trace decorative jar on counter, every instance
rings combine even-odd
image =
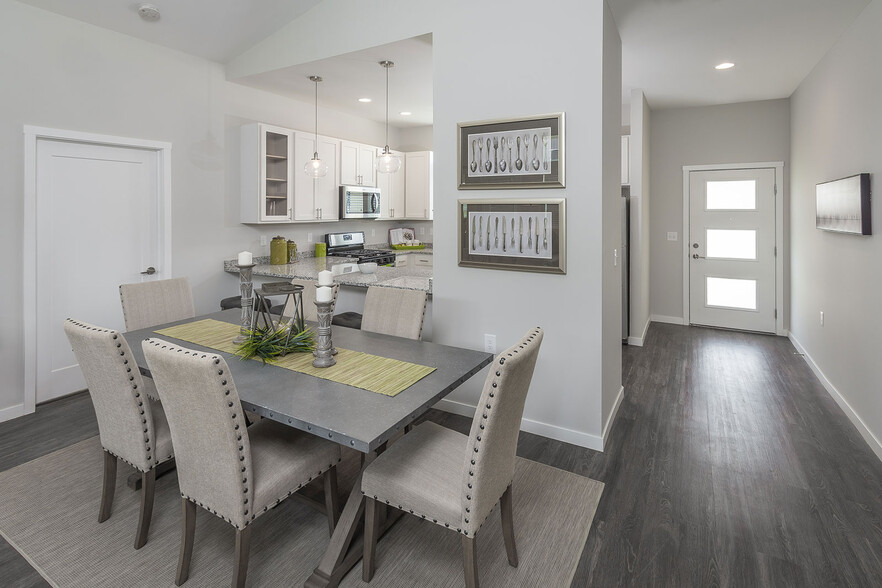
[[[292,240],[287,240],[287,263],[291,264],[297,262],[297,247],[296,243]]]
[[[288,260],[287,240],[281,236],[275,236],[270,243],[270,261],[271,265],[283,265],[288,263],[287,258]]]

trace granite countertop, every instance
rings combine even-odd
[[[355,258],[335,257],[303,257],[293,264],[271,265],[268,257],[254,257],[255,266],[253,270],[253,276],[294,279],[318,280],[318,272],[325,270],[330,270],[335,273],[334,282],[341,285],[359,287],[379,286],[424,291],[431,295],[433,271],[431,267],[391,267],[378,266],[374,274],[364,274],[354,269],[357,265]],[[224,272],[238,274],[235,260],[224,260]],[[395,251],[396,253],[423,254],[432,254],[430,250]],[[350,267],[355,271],[342,273]]]

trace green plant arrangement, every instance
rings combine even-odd
[[[277,329],[273,327],[263,327],[250,332],[248,338],[237,347],[236,353],[242,360],[260,358],[265,364],[269,360],[296,352],[311,352],[315,350],[315,335],[311,329],[306,328],[296,333],[291,333],[285,328]]]

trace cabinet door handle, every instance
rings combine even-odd
[[[323,217],[323,209],[319,208],[319,219],[322,219]]]

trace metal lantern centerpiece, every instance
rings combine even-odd
[[[252,334],[259,329],[285,330],[287,335],[285,341],[287,345],[290,341],[291,337],[303,331],[305,327],[302,303],[302,296],[303,286],[284,282],[265,283],[261,288],[253,290],[256,297],[256,309],[252,316],[251,327]],[[276,320],[271,313],[271,306],[270,298],[275,296],[285,296],[281,314]]]

